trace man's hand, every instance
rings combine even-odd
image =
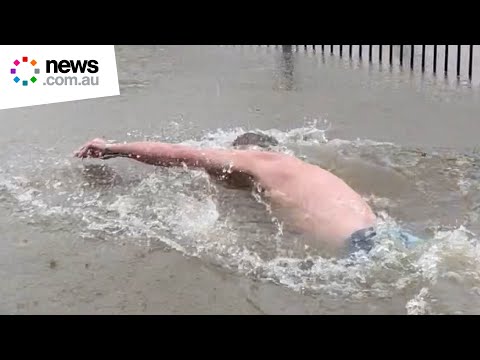
[[[84,144],[81,148],[74,152],[74,157],[85,158],[94,158],[105,159],[109,157],[107,153],[107,143],[104,139],[96,138]]]

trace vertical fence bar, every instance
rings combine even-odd
[[[446,75],[448,72],[448,49],[449,51],[448,45],[445,45],[445,54],[444,67],[444,71]]]
[[[362,45],[359,45],[359,58],[362,59]]]
[[[473,45],[470,45],[469,48],[469,78],[470,82],[472,80],[473,58]]]
[[[349,45],[349,57],[352,58],[352,51],[353,45]]]
[[[403,66],[403,45],[400,45],[400,66]]]
[[[369,45],[369,62],[372,62],[372,49],[373,45]]]
[[[434,45],[433,60],[433,73],[436,74],[437,64],[437,45]]]
[[[411,54],[410,63],[410,67],[413,71],[414,67],[414,45],[411,45]]]
[[[317,45],[312,45],[312,48],[315,53],[315,46]]]
[[[383,45],[379,45],[379,61],[381,64],[382,60],[382,55]]]
[[[321,45],[321,50],[323,54],[324,50],[325,45]]]
[[[390,45],[389,52],[389,61],[390,67],[393,63],[393,45]]]
[[[343,54],[343,45],[339,45],[339,54],[341,58]]]
[[[457,77],[460,77],[461,63],[461,45],[458,45],[457,50]]]
[[[426,71],[425,70],[425,59],[426,53],[425,55],[426,51],[426,45],[422,45],[422,72]]]
[[[330,54],[333,55],[334,53],[334,45],[330,45]]]

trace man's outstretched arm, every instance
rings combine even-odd
[[[74,153],[75,156],[81,158],[95,158],[106,159],[114,157],[127,157],[145,163],[158,166],[164,166],[168,167],[185,165],[192,168],[203,168],[207,170],[215,170],[228,169],[250,173],[253,167],[252,160],[253,153],[248,153],[244,151],[230,151],[218,149],[200,149],[178,144],[171,144],[156,142],[137,142],[122,144],[108,144],[102,139],[94,139],[86,144]]]

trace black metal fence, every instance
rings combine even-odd
[[[290,51],[294,48],[298,51],[302,46],[305,51],[310,47],[313,51],[335,55],[352,58],[357,55],[360,61],[367,60],[367,58],[370,63],[374,61],[381,64],[386,63],[392,66],[396,64],[403,68],[407,66],[413,70],[415,66],[415,61],[420,62],[421,72],[428,71],[426,59],[428,53],[429,61],[433,74],[443,73],[446,77],[449,73],[449,66],[451,66],[451,56],[449,51],[453,48],[456,59],[455,64],[456,64],[455,73],[458,78],[460,77],[462,68],[462,57],[467,57],[468,62],[463,61],[468,71],[468,79],[472,82],[474,61],[474,49],[478,45],[266,45],[269,46],[282,47],[284,51]],[[364,48],[368,48],[368,54],[364,54]],[[394,50],[397,51],[398,57],[394,57]],[[378,58],[374,59],[374,49]],[[409,64],[404,64],[406,60]],[[419,53],[415,52],[419,49]]]

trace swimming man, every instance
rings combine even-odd
[[[257,187],[272,204],[272,208],[277,209],[285,221],[299,231],[306,234],[328,248],[335,251],[340,250],[354,251],[362,249],[368,251],[373,246],[372,238],[375,234],[374,227],[376,220],[375,214],[363,198],[342,180],[330,172],[289,155],[263,149],[277,144],[276,139],[265,135],[253,133],[245,133],[234,140],[232,149],[212,149],[196,148],[184,145],[155,142],[141,142],[110,144],[99,137],[88,142],[74,153],[75,157],[106,159],[117,157],[127,157],[150,165],[168,167],[185,167],[195,169],[203,169],[211,175],[234,184],[244,184],[246,179],[253,186]]]

